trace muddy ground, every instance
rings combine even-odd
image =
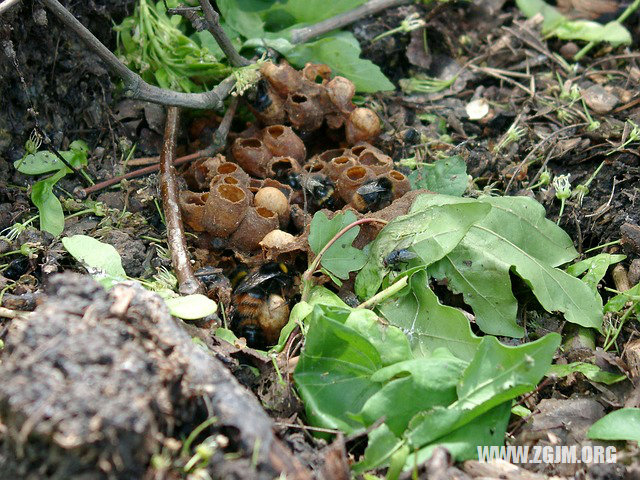
[[[29,228],[11,243],[0,238],[0,255],[11,251],[28,241],[44,245],[32,258],[14,254],[0,257],[2,308],[39,312],[31,322],[0,318],[0,338],[6,343],[0,358],[0,478],[181,478],[172,461],[180,457],[178,442],[213,412],[220,417],[226,413],[213,403],[218,393],[212,376],[226,377],[219,367],[224,364],[234,375],[235,396],[247,402],[247,411],[260,411],[254,396],[244,394],[252,389],[272,417],[258,413],[253,434],[247,437],[245,425],[224,424],[218,432],[221,447],[208,473],[215,478],[273,478],[275,465],[285,466],[293,478],[306,478],[308,471],[320,472],[325,461],[337,468],[325,478],[339,478],[340,463],[322,441],[300,428],[304,419],[301,406],[289,388],[277,383],[272,365],[247,351],[223,345],[205,330],[176,322],[146,293],[131,286],[106,295],[87,279],[54,274],[79,269],[55,238]],[[521,16],[511,1],[487,0],[470,5],[458,1],[436,7],[404,6],[361,21],[351,29],[362,44],[363,55],[378,64],[394,83],[417,73],[444,78],[466,65],[451,87],[434,93],[378,93],[364,99],[380,113],[384,127],[377,145],[396,160],[411,157],[429,160],[439,151],[447,149],[464,157],[474,184],[470,194],[490,193],[535,196],[555,221],[561,207],[552,188],[529,190],[546,168],[555,175],[568,174],[573,185],[586,181],[604,161],[582,202],[570,199],[560,221],[580,253],[613,242],[602,251],[625,253],[624,268],[631,286],[640,280],[640,167],[637,143],[614,151],[629,134],[627,119],[640,124],[638,45],[640,26],[637,15],[626,23],[635,40],[630,47],[596,47],[573,72],[563,68],[562,57],[574,54],[578,45],[556,40],[541,41],[539,27]],[[136,157],[158,154],[165,118],[160,108],[123,99],[118,86],[97,59],[36,2],[27,1],[0,18],[0,232],[34,215],[27,188],[34,179],[16,172],[11,164],[24,155],[24,145],[35,125],[47,132],[59,150],[80,137],[90,145],[88,173],[97,181],[123,173],[123,160],[133,143],[137,144]],[[637,336],[638,322],[632,319],[622,331],[615,352],[564,350],[567,361],[590,358],[605,369],[626,371],[633,380],[607,387],[576,376],[546,384],[525,402],[536,413],[526,426],[514,416],[509,432],[512,443],[535,444],[555,435],[565,444],[582,444],[587,427],[615,406],[640,407],[637,365],[624,351]],[[163,228],[156,204],[156,176],[151,175],[93,195],[94,199],[127,215],[81,216],[66,224],[66,234],[85,233],[111,244],[122,254],[124,270],[132,277],[149,278],[159,266],[172,267],[163,250]],[[535,473],[475,470],[471,467],[451,467],[438,456],[426,467],[434,478],[542,478],[535,474],[598,479],[639,478],[640,464],[637,446],[620,444],[622,462],[614,466],[548,466]],[[110,50],[116,46],[112,26],[132,11],[134,0],[63,2]],[[423,50],[423,30],[370,41],[415,11],[427,18],[428,54]],[[600,126],[589,132],[583,106],[562,98],[558,76],[592,94],[586,101]],[[469,119],[465,105],[480,96],[491,103],[490,113],[477,122]],[[524,129],[520,138],[496,152],[495,148],[515,121]],[[242,458],[243,451],[261,435],[265,461]],[[180,141],[183,151],[188,149],[191,115],[185,115]],[[73,192],[79,181],[70,175],[61,182],[59,193]],[[561,330],[563,326],[550,317],[544,328]],[[347,451],[361,452],[361,442],[347,443]],[[608,274],[602,286],[616,288],[615,280]],[[168,338],[166,344],[152,345],[149,339]],[[183,329],[199,339],[199,345],[190,342]],[[73,326],[62,319],[69,314],[78,320]],[[436,121],[421,121],[418,115],[431,114]],[[88,382],[95,388],[91,391],[75,387]],[[60,392],[49,404],[47,391]],[[238,120],[232,129],[239,131],[244,125]]]

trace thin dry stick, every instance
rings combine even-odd
[[[411,3],[414,0],[370,0],[370,1],[350,11],[335,16],[318,23],[297,29],[291,30],[291,40],[293,44],[303,43],[311,39],[340,28],[350,24],[362,18],[379,12],[385,9]]]
[[[6,0],[1,3],[0,4],[0,15],[5,12],[7,11],[17,4],[20,0]]]
[[[177,166],[202,157],[212,156],[225,148],[226,141],[238,102],[238,98],[233,98],[214,136],[213,143],[207,148],[179,158],[174,160],[173,165]],[[89,194],[107,188],[116,184],[125,179],[129,179],[159,171],[159,163],[133,171],[126,174],[113,177],[81,190],[79,190],[81,196],[85,197]]]
[[[221,27],[219,20],[219,15],[213,8],[208,0],[199,0],[205,18],[208,26],[208,30],[212,35],[233,67],[241,67],[249,65],[253,63],[241,56],[232,44],[229,38]]]
[[[185,93],[164,89],[148,84],[138,75],[129,69],[63,6],[56,0],[42,0],[43,4],[68,28],[76,34],[90,50],[97,54],[111,72],[123,80],[129,98],[147,101],[159,104],[199,109],[218,109],[222,107],[224,99],[228,97],[235,83],[235,78],[231,76],[225,79],[211,91],[200,93]]]
[[[179,292],[184,295],[199,293],[204,293],[204,289],[195,276],[189,258],[179,205],[179,197],[178,188],[175,176],[175,169],[172,164],[175,153],[179,115],[179,107],[168,107],[164,137],[164,141],[160,158],[160,174],[159,178],[163,209],[165,215],[167,231],[167,240],[171,254],[172,262],[178,280]]]

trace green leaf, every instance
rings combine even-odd
[[[359,463],[353,465],[352,470],[355,474],[360,474],[368,470],[383,466],[387,466],[391,457],[398,449],[404,445],[404,441],[394,435],[386,424],[384,423],[369,433],[367,446],[365,450],[364,457]]]
[[[31,175],[38,175],[63,170],[67,173],[71,172],[55,154],[49,151],[44,150],[31,154],[27,154],[21,159],[14,162],[14,166],[20,173]],[[87,156],[88,148],[87,143],[77,140],[71,143],[69,151],[65,151],[59,152],[64,159],[75,168],[80,168],[87,165]]]
[[[593,424],[587,432],[587,437],[591,439],[608,440],[627,440],[640,442],[640,408],[622,408],[608,414]]]
[[[294,46],[291,50],[285,53],[288,60],[297,67],[303,67],[307,62],[327,64],[332,70],[333,74],[343,76],[354,82],[357,91],[364,92],[373,92],[395,90],[394,85],[384,76],[379,67],[370,61],[360,58],[360,47],[355,37],[349,32],[336,32],[318,40]]]
[[[90,274],[100,281],[107,288],[116,283],[126,280],[126,274],[122,266],[121,257],[115,248],[111,245],[101,242],[94,238],[84,235],[75,235],[70,237],[66,237],[62,239],[62,243],[66,250],[77,260],[83,263],[88,269]]]
[[[634,302],[636,310],[638,307],[638,302],[640,299],[640,282],[633,287],[626,291],[622,292],[615,296],[610,299],[605,306],[604,309],[605,312],[618,312],[627,306],[627,302]]]
[[[294,374],[294,378],[307,413],[308,420],[314,425],[329,428],[337,428],[346,433],[351,433],[362,427],[360,423],[348,417],[347,413],[355,414],[360,411],[366,400],[382,387],[379,383],[371,381],[371,375],[383,366],[380,355],[374,346],[353,329],[343,324],[350,311],[317,305],[312,312],[305,345]]]
[[[456,386],[464,370],[468,366],[467,362],[457,359],[447,352],[441,353],[425,358],[414,359],[396,363],[377,371],[370,379],[375,382],[381,382],[385,385],[367,400],[358,416],[368,426],[373,424],[381,418],[386,417],[385,423],[396,436],[401,436],[412,418],[419,412],[428,410],[436,406],[446,406],[456,401]]]
[[[352,9],[366,2],[366,0],[344,0],[329,2],[325,0],[289,0],[285,2],[277,2],[263,15],[269,23],[273,24],[275,18],[280,19],[281,26],[282,28],[301,23],[316,23]],[[283,24],[284,19],[288,21]]]
[[[414,274],[409,281],[410,288],[404,296],[384,302],[379,308],[380,312],[390,324],[396,326],[406,333],[415,355],[423,357],[428,356],[436,349],[442,347],[448,348],[455,356],[469,362],[474,356],[481,339],[473,334],[468,320],[460,311],[452,307],[441,305],[435,294],[429,287],[426,272],[421,271]]]
[[[164,299],[171,315],[186,320],[196,320],[214,314],[217,310],[217,303],[202,294],[193,294],[191,295],[175,297]]]
[[[420,449],[408,459],[405,470],[412,469],[422,464],[431,457],[434,449],[439,446],[447,449],[455,461],[463,461],[471,459],[478,459],[478,447],[485,446],[500,446],[504,444],[504,440],[510,416],[510,408],[512,402],[508,401],[491,409],[463,426],[440,438],[436,441]]]
[[[219,9],[226,24],[247,38],[259,37],[263,35],[264,29],[264,23],[260,15],[261,12],[270,6],[274,2],[255,0],[217,0],[216,4]]]
[[[407,437],[413,447],[419,448],[435,441],[461,427],[495,407],[533,389],[548,369],[561,339],[560,335],[552,333],[534,342],[514,347],[503,346],[494,336],[484,336],[474,358],[466,369],[457,389],[458,400],[447,408],[436,408],[417,416],[411,421]]]
[[[527,283],[544,309],[550,312],[559,311],[564,314],[567,321],[587,327],[600,329],[602,324],[602,300],[585,283],[554,267],[569,261],[577,256],[570,238],[562,229],[544,217],[544,208],[534,200],[527,197],[483,197],[477,202],[490,204],[492,208],[489,214],[471,227],[465,237],[450,253],[429,268],[429,273],[438,279],[446,278],[451,289],[464,295],[465,302],[473,308],[478,326],[486,333],[516,337],[523,336],[523,329],[516,324],[517,302],[512,293],[509,272],[513,271]],[[421,208],[425,205],[439,205],[445,203],[469,201],[452,197],[424,195],[417,198],[412,209]]]
[[[354,227],[341,236],[324,254],[321,260],[321,264],[324,268],[337,277],[344,280],[349,278],[349,272],[360,269],[366,261],[366,254],[351,245],[360,231],[360,227]],[[314,253],[318,254],[331,239],[340,231],[348,225],[357,220],[355,214],[351,211],[335,215],[330,221],[322,211],[315,213],[310,227],[309,244]]]
[[[595,382],[607,384],[608,385],[616,383],[626,379],[627,377],[622,374],[617,374],[603,371],[596,365],[583,362],[572,362],[574,363],[564,365],[556,364],[552,365],[547,372],[546,376],[554,375],[561,377],[565,377],[572,373],[580,373],[586,376],[590,380]]]
[[[221,327],[216,329],[214,335],[219,338],[233,345],[234,345],[237,340],[238,342],[238,338],[232,330],[225,328]]]
[[[31,194],[31,202],[38,208],[40,219],[40,230],[48,232],[55,236],[60,235],[64,229],[64,214],[61,203],[53,192],[53,187],[66,173],[66,169],[62,169],[52,176],[39,181],[33,184]]]
[[[562,39],[569,40],[579,40],[597,42],[605,41],[615,45],[631,43],[631,36],[628,30],[617,21],[610,22],[605,25],[596,22],[584,20],[571,20],[564,16],[555,8],[540,0],[516,0],[516,3],[525,16],[530,18],[539,13],[543,16],[542,32],[549,36],[555,36]]]
[[[469,182],[469,177],[466,170],[466,162],[458,155],[439,159],[432,164],[427,164],[420,166],[408,176],[413,189],[426,189],[438,193],[455,196],[461,196],[467,189]]]
[[[428,205],[421,209],[414,209],[407,215],[398,217],[385,226],[372,244],[368,260],[356,277],[355,288],[356,294],[362,298],[369,298],[377,292],[385,275],[390,271],[383,263],[388,254],[397,249],[409,249],[416,253],[425,265],[435,262],[454,249],[474,223],[488,214],[491,206],[467,199],[456,204],[432,206]]]
[[[602,253],[583,260],[567,267],[566,272],[573,276],[578,277],[584,273],[587,272],[581,280],[591,287],[593,291],[597,293],[597,287],[599,283],[605,275],[609,266],[619,262],[625,259],[627,255],[614,255],[606,253]]]

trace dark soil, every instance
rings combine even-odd
[[[0,307],[37,312],[28,321],[0,318],[0,337],[5,343],[0,362],[0,478],[181,478],[185,459],[176,445],[213,412],[219,420],[197,438],[214,437],[221,445],[206,470],[214,478],[272,478],[279,469],[291,472],[290,478],[309,478],[307,469],[338,479],[347,451],[362,452],[358,438],[328,450],[325,442],[292,425],[305,415],[290,385],[281,385],[272,364],[250,350],[215,340],[210,330],[173,321],[156,295],[133,286],[106,293],[87,276],[53,274],[79,269],[57,240],[32,228],[11,242],[0,239],[0,256],[29,242],[40,246],[33,256],[11,255],[0,257]],[[596,47],[575,71],[567,71],[553,54],[574,48],[566,42],[541,40],[538,27],[525,21],[511,2],[488,0],[477,2],[452,2],[435,6],[404,6],[364,20],[350,28],[362,45],[363,56],[377,63],[394,83],[419,73],[446,80],[466,65],[451,87],[433,93],[398,92],[366,96],[365,105],[375,105],[385,127],[377,145],[396,160],[411,157],[431,162],[441,150],[463,156],[474,182],[470,195],[489,193],[533,196],[546,207],[549,219],[557,220],[560,204],[551,185],[530,189],[545,169],[554,175],[569,174],[572,187],[587,181],[604,161],[582,202],[570,198],[560,221],[580,253],[622,239],[622,244],[596,250],[629,255],[622,264],[632,286],[640,280],[640,168],[637,142],[614,152],[629,133],[627,119],[640,125],[638,43],[640,28],[637,15],[626,23],[634,36],[634,44],[626,48]],[[136,156],[156,155],[161,145],[164,117],[162,108],[121,98],[118,85],[96,58],[36,2],[27,1],[0,17],[0,231],[34,216],[28,190],[34,179],[16,172],[11,163],[24,155],[24,145],[35,125],[47,132],[56,148],[64,149],[77,138],[90,144],[89,174],[97,181],[122,173],[130,145],[137,144]],[[638,325],[634,319],[622,330],[615,353],[567,350],[560,356],[567,361],[590,359],[605,369],[628,372],[631,381],[609,388],[576,376],[544,386],[524,402],[536,415],[525,425],[515,417],[509,430],[511,443],[547,445],[554,434],[562,444],[585,444],[585,428],[614,407],[640,407],[638,367],[625,348],[637,337]],[[86,214],[66,223],[66,234],[88,234],[113,245],[120,252],[126,274],[150,280],[159,267],[171,269],[157,199],[156,176],[152,175],[92,196],[111,209],[105,218]],[[116,48],[112,25],[131,13],[135,0],[62,1],[110,50]],[[591,114],[601,126],[589,131],[582,104],[563,99],[558,78],[585,91],[599,85],[618,100],[613,107]],[[639,478],[638,448],[627,444],[624,461],[613,468],[545,469],[537,473],[575,478]],[[528,472],[510,473],[452,467],[445,452],[438,452],[424,468],[430,478],[539,478]],[[426,37],[422,30],[371,40],[415,12],[427,19]],[[200,117],[200,130],[187,114],[179,147],[185,151],[196,130],[209,132],[219,119],[216,115]],[[230,272],[236,261],[227,249],[210,252],[197,250],[198,264],[216,255],[215,264]],[[480,120],[468,119],[466,104],[480,97],[490,102],[490,112]],[[496,148],[514,122],[523,129],[521,137],[503,148]],[[63,198],[80,185],[71,174],[60,183]],[[547,328],[561,332],[563,324],[548,316],[539,321]],[[601,286],[618,288],[611,275],[607,275]],[[260,458],[249,457],[258,439]],[[237,119],[232,136],[244,128]]]

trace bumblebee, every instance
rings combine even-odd
[[[406,249],[396,249],[389,253],[388,255],[384,257],[383,261],[384,267],[392,269],[397,268],[401,264],[406,263],[412,259],[417,257],[417,254]]]
[[[239,279],[232,295],[232,303],[235,308],[232,321],[232,328],[237,335],[246,339],[248,345],[254,348],[265,348],[277,343],[281,328],[287,323],[289,316],[289,305],[284,296],[284,290],[291,286],[292,280],[288,267],[284,264],[271,262],[262,266],[256,271],[252,273],[247,273]]]
[[[390,205],[393,199],[393,184],[387,177],[380,177],[369,181],[362,184],[354,193],[352,199],[352,205],[360,212],[377,211]]]
[[[334,182],[324,174],[318,173],[303,174],[289,173],[285,180],[287,184],[295,190],[300,190],[304,188],[308,204],[314,209],[327,208],[332,209],[336,207],[334,198],[335,186]]]
[[[268,87],[266,80],[262,79],[257,82],[256,86],[251,89],[246,93],[245,97],[250,104],[259,112],[263,112],[272,104],[272,100],[269,94]]]

